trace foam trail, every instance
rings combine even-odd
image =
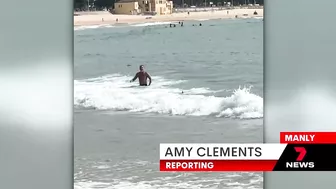
[[[91,29],[106,28],[116,27],[114,26],[109,24],[105,24],[103,25],[99,25],[83,26],[76,26],[74,27],[74,31],[84,30]]]
[[[146,180],[142,179],[138,181],[139,177],[135,176],[117,179],[109,179],[104,182],[100,181],[89,181],[85,179],[81,180],[77,180],[74,184],[74,189],[115,189],[170,189],[174,188],[183,189],[198,189],[202,188],[213,189],[224,188],[239,189],[244,188],[255,189],[259,189],[262,184],[263,180],[262,175],[254,173],[243,173],[235,174],[226,173],[226,174],[217,175],[212,177],[199,177],[194,174],[182,174],[166,176],[161,176]],[[242,183],[241,179],[247,176],[246,174],[248,174],[249,180]],[[184,182],[186,178],[189,182]],[[188,177],[193,179],[188,179]]]
[[[223,97],[216,97],[212,95],[217,92],[206,88],[197,88],[182,90],[173,86],[187,81],[180,80],[176,81],[172,80],[167,80],[160,77],[153,77],[153,84],[149,87],[138,87],[136,83],[131,83],[127,82],[133,77],[115,74],[97,78],[93,78],[84,80],[75,80],[74,99],[75,106],[87,108],[94,108],[100,110],[108,110],[166,114],[175,115],[206,116],[213,115],[219,117],[224,117],[244,119],[259,118],[263,118],[263,99],[260,97],[250,92],[250,88],[239,88],[234,91],[231,96]]]
[[[162,25],[174,23],[176,22],[150,22],[148,23],[143,23],[131,25],[132,26],[137,27],[152,26],[158,25]]]
[[[196,19],[196,21],[207,21],[211,19],[209,19]]]
[[[108,182],[81,181],[77,181],[74,185],[74,189],[123,189],[170,189],[174,188],[183,189],[198,189],[202,188],[213,189],[224,188],[239,189],[244,188],[255,189],[259,189],[261,184],[263,180],[262,176],[253,173],[248,176],[252,177],[249,181],[242,183],[237,179],[242,179],[243,175],[239,174],[232,175],[228,174],[222,175],[221,177],[205,178],[201,178],[194,175],[192,180],[188,179],[188,183],[184,181],[185,176],[181,175],[174,176],[168,177],[159,177],[151,180],[133,181],[134,177],[130,177],[122,179],[114,179]]]
[[[79,182],[75,183],[74,188],[75,189],[105,189],[160,189],[169,189],[173,188],[186,189],[197,189],[202,188],[203,185],[198,182],[190,183],[177,182],[173,183],[163,183],[165,182],[161,180],[133,182],[132,182],[125,180],[126,181],[113,182],[113,184],[100,182]],[[208,187],[206,188],[212,189],[216,189],[219,187],[214,186],[212,187]]]
[[[172,183],[163,183],[165,182],[160,180],[154,181],[149,181],[131,182],[126,180],[124,181],[115,182],[112,184],[100,182],[79,182],[75,183],[74,188],[75,189],[170,189],[174,188],[185,189],[196,189],[203,188],[203,185],[196,181],[189,183],[178,182]],[[215,189],[219,188],[216,186],[212,186],[214,187],[206,187],[209,189]]]

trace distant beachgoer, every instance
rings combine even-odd
[[[229,11],[227,11],[227,14],[229,14]]]
[[[104,22],[104,18],[102,18],[102,22]]]
[[[118,18],[116,18],[116,22],[118,22]]]
[[[201,22],[199,25],[200,26],[202,26]]]
[[[258,15],[257,10],[256,12],[255,10],[254,15]]]
[[[181,27],[183,27],[183,22],[181,22]]]
[[[174,24],[173,27],[176,27],[176,24]]]
[[[188,15],[190,15],[190,12],[187,12]]]
[[[132,80],[129,82],[133,82],[138,78],[139,80],[139,85],[141,86],[150,86],[152,81],[151,77],[148,73],[144,71],[144,66],[142,65],[140,65],[139,69],[140,71],[136,73],[136,74]],[[147,79],[149,79],[149,84],[147,85]]]

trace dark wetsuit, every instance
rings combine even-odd
[[[147,78],[150,78],[151,79],[148,73],[144,71],[141,71],[137,73],[133,79],[133,81],[137,79],[138,77],[139,81],[139,85],[142,86],[148,86],[147,83]]]

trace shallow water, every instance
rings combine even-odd
[[[166,28],[167,24],[145,26],[143,25],[81,29],[75,31],[75,129],[75,189],[103,188],[109,189],[120,188],[229,188],[262,188],[262,173],[160,173],[158,164],[159,156],[158,148],[160,142],[262,142],[263,92],[263,71],[262,52],[263,22],[258,19],[244,19],[242,20],[222,20],[202,21],[202,26],[191,26],[201,21],[185,22],[184,27]],[[144,65],[153,78],[152,86],[145,88],[137,87],[137,83],[128,83],[137,71],[140,64]]]

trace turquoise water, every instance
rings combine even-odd
[[[221,143],[262,142],[263,92],[263,24],[261,19],[219,20],[203,21],[201,26],[191,26],[201,21],[185,22],[183,27],[170,28],[168,24],[161,24],[147,26],[143,24],[119,27],[108,26],[92,29],[75,29],[75,79],[74,83],[75,123],[75,189],[201,189],[240,188],[261,189],[263,182],[261,173],[159,173],[159,143],[166,142],[193,143]],[[137,71],[140,64],[144,64],[153,79],[153,84],[149,87],[139,87],[137,82],[129,82]]]
[[[75,32],[75,106],[83,108],[105,109],[154,113],[186,115],[213,115],[221,117],[246,118],[262,118],[263,72],[263,39],[263,23],[261,19],[244,19],[242,20],[222,20],[202,21],[203,26],[191,26],[200,22],[186,22],[183,27],[170,28],[168,24],[147,26],[139,25],[124,27],[116,27],[80,30]],[[144,91],[134,87],[138,84],[128,82],[137,71],[140,64],[145,65],[146,70],[153,76],[153,85]],[[174,104],[168,105],[166,101],[174,101]],[[241,90],[234,93],[241,86]]]

